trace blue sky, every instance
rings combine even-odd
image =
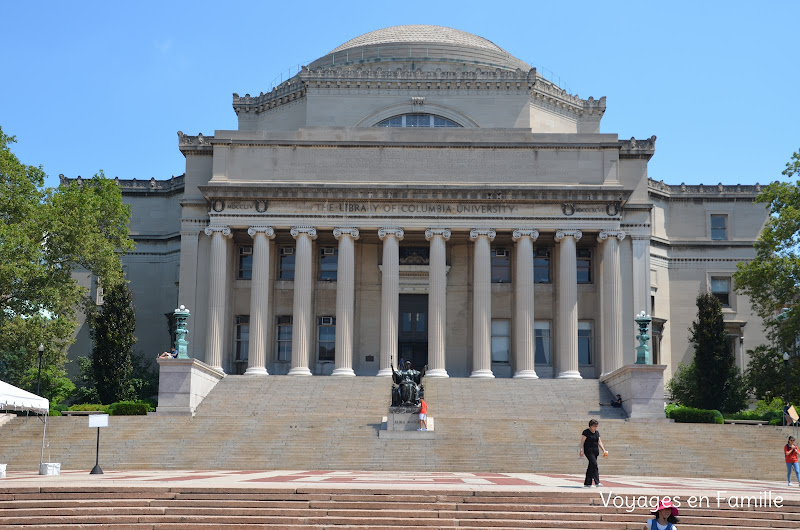
[[[673,184],[762,183],[777,180],[791,154],[800,148],[800,74],[796,25],[800,17],[800,1],[762,2],[511,2],[226,2],[197,0],[190,2],[54,2],[5,2],[1,9],[0,38],[4,50],[0,64],[0,127],[18,139],[12,149],[24,163],[43,166],[55,186],[58,174],[90,176],[102,169],[111,178],[163,179],[184,173],[184,160],[177,147],[177,132],[210,135],[216,129],[236,129],[236,118],[231,106],[231,94],[266,92],[284,76],[355,36],[384,27],[405,24],[432,24],[452,27],[486,37],[582,98],[608,96],[601,132],[619,134],[620,138],[657,136],[656,153],[650,164],[650,177]]]

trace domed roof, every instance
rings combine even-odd
[[[333,53],[362,46],[373,46],[404,43],[429,43],[450,44],[458,46],[484,49],[503,53],[507,52],[487,39],[459,30],[446,27],[430,25],[401,25],[381,29],[366,33],[348,41],[329,52]]]
[[[529,71],[531,67],[492,42],[482,37],[456,29],[431,25],[402,25],[381,29],[366,33],[348,41],[334,49],[326,55],[309,64],[309,69],[325,68],[372,63],[411,63],[416,68],[435,68],[443,63],[468,64],[480,68]]]

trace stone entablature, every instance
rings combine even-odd
[[[183,192],[184,186],[185,175],[181,175],[177,176],[173,175],[170,179],[160,180],[153,178],[149,180],[127,179],[123,179],[115,178],[115,183],[120,187],[123,194],[156,193],[172,194],[176,193]],[[79,185],[85,180],[80,176],[73,178],[69,178],[62,174],[59,174],[59,184],[63,186],[76,181]]]

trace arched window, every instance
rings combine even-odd
[[[462,127],[459,124],[447,118],[441,116],[429,114],[404,114],[385,119],[375,125],[377,127]]]

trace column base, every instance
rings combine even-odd
[[[265,368],[261,367],[248,367],[244,375],[251,376],[264,376],[269,375],[267,370]]]
[[[295,367],[289,370],[287,375],[292,376],[311,376],[312,374],[308,367]]]
[[[378,377],[390,377],[394,374],[392,368],[382,368],[384,369],[380,369],[376,375]]]
[[[350,368],[335,368],[331,374],[331,376],[355,376],[355,375],[354,371]]]
[[[513,378],[528,379],[537,379],[539,378],[535,371],[536,370],[521,370],[514,374]]]
[[[449,376],[445,369],[431,369],[425,372],[425,377],[434,378],[449,378]]]
[[[485,378],[489,379],[495,377],[491,370],[485,369],[481,369],[483,370],[475,370],[471,373],[470,378]]]
[[[582,379],[581,375],[580,375],[579,371],[563,371],[558,374],[557,379]]]

